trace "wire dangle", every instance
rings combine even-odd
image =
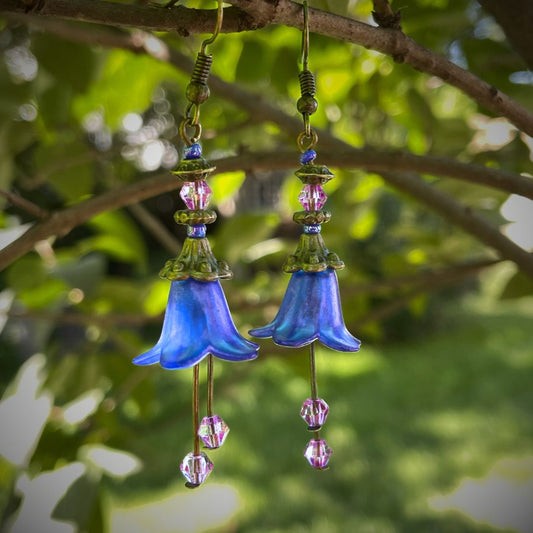
[[[321,209],[328,198],[321,187],[334,177],[328,167],[314,163],[317,155],[314,149],[318,141],[318,134],[311,126],[310,117],[318,108],[315,77],[308,67],[309,53],[309,25],[308,2],[303,0],[302,70],[299,74],[301,96],[297,102],[297,109],[302,115],[304,128],[297,138],[297,144],[301,153],[300,160],[302,166],[295,172],[304,185],[298,199],[305,210],[294,213],[293,220],[304,227],[295,253],[289,256],[283,267],[284,271],[292,275],[278,313],[271,323],[263,327],[251,330],[250,334],[259,338],[271,337],[276,344],[289,347],[300,347],[309,345],[310,388],[312,393],[303,403],[300,414],[314,435],[305,448],[304,455],[313,468],[323,470],[327,468],[332,450],[320,435],[320,430],[329,413],[329,406],[318,394],[315,352],[315,342],[319,341],[326,346],[337,351],[356,352],[360,347],[360,341],[348,332],[343,320],[336,270],[344,268],[344,264],[337,255],[327,249],[321,235],[321,225],[329,221],[332,214]]]
[[[145,365],[157,363],[168,369],[183,369],[193,367],[192,420],[193,432],[193,451],[186,455],[179,466],[189,488],[195,488],[202,484],[213,469],[213,464],[207,455],[200,450],[200,441],[208,449],[220,448],[226,439],[229,429],[224,420],[213,411],[214,356],[227,361],[244,361],[254,359],[257,355],[258,345],[247,340],[239,334],[234,324],[219,280],[232,278],[232,273],[226,262],[217,260],[212,252],[206,233],[206,225],[216,221],[216,213],[207,207],[213,193],[205,180],[215,169],[202,155],[200,113],[200,105],[209,98],[210,92],[207,83],[213,58],[206,53],[206,47],[214,42],[221,28],[223,16],[222,0],[218,0],[217,20],[215,29],[211,37],[203,41],[186,93],[188,103],[179,130],[186,147],[181,161],[173,172],[183,182],[180,195],[187,208],[176,212],[174,217],[177,223],[187,225],[187,237],[177,258],[167,261],[160,273],[160,277],[172,281],[160,340],[152,349],[134,359],[134,364]],[[199,405],[199,365],[203,358],[207,358],[207,401],[206,414],[200,422]]]

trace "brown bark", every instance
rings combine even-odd
[[[310,31],[337,39],[345,40],[390,55],[399,63],[405,63],[418,70],[438,77],[447,83],[456,87],[498,116],[504,116],[519,129],[533,137],[533,114],[507,95],[470,72],[461,68],[445,58],[422,46],[396,29],[378,28],[344,17],[316,9],[309,9]],[[106,2],[99,0],[9,0],[1,0],[0,13],[26,13],[30,11],[39,16],[94,22],[106,25],[132,27],[162,31],[172,31],[184,36],[194,33],[210,33],[214,27],[215,15],[213,10],[193,10],[178,6],[170,9]],[[287,0],[254,0],[227,0],[238,7],[225,8],[223,32],[234,32],[258,29],[269,24],[277,24],[298,28],[302,28],[301,4]]]

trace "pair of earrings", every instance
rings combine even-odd
[[[200,441],[209,449],[216,449],[225,442],[229,429],[222,418],[213,412],[213,371],[214,357],[230,361],[244,361],[256,358],[259,346],[241,336],[235,327],[219,280],[232,278],[228,264],[215,258],[206,237],[206,225],[215,221],[216,213],[207,207],[212,193],[205,179],[216,169],[202,156],[199,106],[210,96],[207,81],[213,56],[206,54],[206,47],[214,41],[222,25],[223,9],[219,0],[216,27],[211,38],[203,42],[186,93],[189,103],[179,132],[186,145],[184,155],[174,173],[182,180],[181,197],[188,209],[175,212],[176,222],[187,226],[187,235],[181,252],[177,258],[167,261],[160,273],[162,278],[172,281],[160,340],[152,349],[134,359],[136,365],[158,364],[167,369],[193,368],[193,451],[185,456],[180,466],[189,488],[198,487],[212,471],[213,464],[206,454],[200,451]],[[315,340],[334,350],[356,352],[361,343],[346,330],[342,314],[336,270],[345,266],[338,256],[327,249],[320,233],[322,224],[328,222],[331,216],[329,212],[322,210],[327,198],[321,186],[334,177],[327,167],[315,163],[318,137],[310,125],[310,117],[317,109],[316,86],[313,74],[308,69],[309,33],[307,0],[303,1],[304,28],[302,36],[303,68],[299,75],[301,95],[296,105],[303,118],[304,129],[297,139],[302,167],[295,173],[304,184],[298,199],[305,210],[294,213],[294,221],[304,227],[295,253],[288,258],[282,269],[292,275],[278,313],[269,325],[249,331],[256,338],[272,337],[277,345],[292,347],[310,346],[311,396],[303,402],[300,414],[314,435],[304,450],[304,455],[313,468],[322,469],[327,467],[332,450],[320,436],[320,428],[325,423],[329,410],[327,403],[318,397],[314,345]],[[199,365],[205,358],[207,362],[207,414],[199,421]]]

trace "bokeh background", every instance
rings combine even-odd
[[[122,208],[101,212],[65,235],[38,242],[32,251],[10,263],[0,275],[0,507],[2,531],[17,533],[110,532],[355,532],[359,533],[428,532],[533,532],[533,280],[485,245],[359,165],[335,167],[318,143],[319,159],[337,174],[325,188],[333,218],[322,230],[328,246],[347,263],[339,275],[345,322],[364,345],[357,355],[316,348],[320,393],[332,409],[323,433],[334,452],[329,470],[319,473],[308,466],[301,453],[310,437],[298,412],[309,392],[307,350],[279,348],[265,339],[258,360],[244,364],[216,363],[215,408],[232,429],[224,447],[209,454],[216,467],[205,485],[194,491],[185,489],[178,465],[191,448],[191,372],[134,367],[130,359],[154,345],[159,335],[169,284],[156,276],[164,261],[177,253],[186,234],[171,217],[183,205],[176,190]],[[186,106],[185,90],[190,74],[158,55],[165,47],[193,59],[203,37],[147,32],[6,12],[0,22],[0,186],[3,191],[0,239],[3,248],[48,214],[151,178],[165,180],[184,149],[177,130]],[[301,186],[293,171],[299,166],[295,138],[282,122],[245,111],[238,98],[262,99],[295,119],[301,35],[296,28],[269,26],[260,30],[220,36],[213,46],[213,76],[228,82],[223,97],[214,90],[202,109],[204,154],[224,170],[233,156],[263,161],[210,178],[218,219],[208,234],[217,258],[228,260],[236,276],[223,286],[240,333],[268,322],[276,313],[289,278],[279,267],[296,246],[300,228],[291,221]],[[455,88],[384,55],[347,42],[312,34],[310,68],[317,73],[319,109],[312,124],[359,149],[436,156],[531,176],[532,140]],[[391,7],[402,10],[402,29],[408,36],[485,79],[531,109],[533,77],[526,58],[512,47],[498,22],[474,0],[406,0]],[[533,201],[517,195],[467,182],[424,174],[423,181],[477,211],[528,252],[533,248]],[[310,5],[373,25],[371,1],[316,1]],[[144,54],[112,45],[133,37],[143,43]],[[294,163],[280,169],[275,155],[293,151]],[[211,9],[213,2],[190,2],[185,6]]]

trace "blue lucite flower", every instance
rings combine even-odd
[[[279,345],[293,347],[300,347],[311,343],[317,340],[329,348],[339,351],[358,351],[360,347],[360,341],[350,334],[345,325],[341,308],[337,277],[334,269],[328,268],[321,272],[306,272],[301,270],[292,274],[283,300],[277,315],[271,323],[264,327],[251,330],[250,334],[255,337],[262,338],[272,337],[274,342]]]
[[[162,331],[159,341],[152,349],[134,359],[133,363],[140,365],[149,365],[159,362],[162,367],[169,369],[180,369],[192,367],[209,354],[228,361],[242,361],[257,358],[258,345],[247,340],[238,333],[231,317],[223,290],[219,281],[200,281],[190,278],[182,281],[172,281]]]

